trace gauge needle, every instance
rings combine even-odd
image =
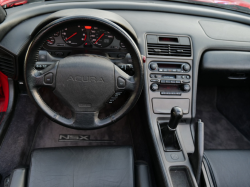
[[[48,40],[46,40],[50,43],[54,43],[52,41]]]
[[[67,41],[68,40],[77,34],[77,32],[73,34],[64,41]]]
[[[104,36],[104,32],[96,41],[94,44],[95,44]]]

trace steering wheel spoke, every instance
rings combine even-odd
[[[118,91],[128,90],[129,91],[134,91],[136,84],[134,77],[129,75],[123,71],[117,66],[115,66],[115,82],[116,82],[115,86],[115,90]]]
[[[98,112],[75,112],[75,119],[74,124],[73,124],[75,128],[80,128],[84,125],[87,130],[89,125],[89,129],[90,129],[96,126],[97,127],[98,127],[98,123],[99,119],[98,116]]]
[[[42,70],[33,70],[32,76],[33,80],[33,87],[41,87],[45,86],[55,88],[56,84],[56,83],[55,79],[57,70],[58,62],[55,62],[55,63],[46,68]]]

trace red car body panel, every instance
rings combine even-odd
[[[29,3],[28,2],[28,0],[0,0],[0,5],[5,8],[11,8],[12,7],[21,5]]]
[[[246,2],[242,0],[192,0],[194,1],[210,3],[217,4],[222,4],[235,5],[248,8],[250,9],[250,3]],[[15,6],[26,4],[28,3],[28,0],[0,0],[0,4],[5,8],[9,8]]]
[[[193,1],[203,2],[215,4],[222,4],[233,5],[249,8],[250,10],[250,3],[240,0],[195,0]]]

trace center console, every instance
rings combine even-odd
[[[193,60],[192,41],[189,36],[181,36],[162,34],[147,34],[145,39],[147,48],[146,52],[147,56],[145,65],[146,95],[150,130],[154,133],[153,135],[156,139],[159,153],[164,166],[164,172],[167,178],[167,182],[169,186],[197,186],[195,177],[188,155],[194,153],[194,144],[190,128],[192,101],[192,64]],[[181,111],[181,117],[175,125],[175,129],[170,129],[173,118],[176,114],[176,111]],[[175,173],[180,171],[179,180],[175,180],[173,175]],[[177,182],[179,181],[185,181],[183,185]]]
[[[158,114],[157,117],[161,117],[166,118],[166,121],[170,116],[170,111],[172,107],[177,106],[181,107],[184,113],[183,120],[188,121],[191,117],[190,111],[191,107],[192,87],[192,48],[191,39],[187,36],[180,36],[158,35],[149,34],[146,36],[147,46],[147,63],[146,67],[147,71],[147,82],[149,90],[148,91],[149,98],[152,105],[152,110],[153,114]],[[162,40],[163,37],[166,40]]]

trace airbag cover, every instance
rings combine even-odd
[[[66,103],[67,103],[72,110],[76,112],[94,112],[99,110],[104,104],[114,93],[115,84],[114,81],[114,64],[108,59],[104,57],[95,55],[76,55],[74,56],[70,56],[60,60],[59,65],[57,70],[56,81],[56,87],[54,93],[59,97]]]

